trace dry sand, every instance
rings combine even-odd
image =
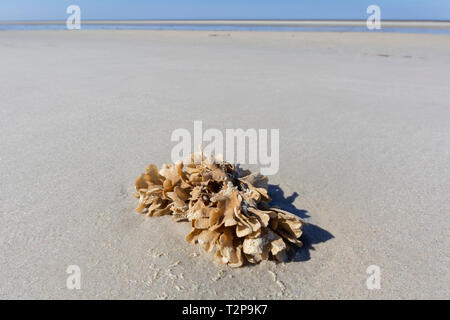
[[[282,299],[315,298],[450,298],[450,213],[450,36],[440,35],[329,33],[167,32],[148,31],[0,31],[0,209],[0,298],[203,298],[208,299],[259,298]],[[283,194],[273,186],[278,203],[304,217],[312,224],[305,229],[305,248],[299,251],[294,262],[279,264],[268,262],[238,269],[214,265],[211,256],[183,240],[189,228],[186,223],[176,224],[167,217],[150,218],[134,213],[133,180],[149,161],[159,165],[170,160],[170,133],[177,128],[192,129],[194,120],[203,120],[206,128],[280,128],[280,172],[269,180],[283,190]],[[381,269],[381,290],[366,289],[366,267],[377,264]],[[67,265],[81,266],[81,290],[66,289]]]

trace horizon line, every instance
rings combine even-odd
[[[130,21],[135,22],[149,23],[156,22],[294,22],[292,23],[301,22],[366,22],[368,19],[225,19],[211,19],[207,18],[195,19],[147,19],[109,19],[97,18],[95,19],[81,19],[85,22],[126,22]],[[0,23],[35,23],[42,22],[40,23],[53,22],[65,22],[67,19],[18,19],[16,20],[0,20]],[[434,19],[435,20],[425,19],[382,19],[381,22],[427,22],[450,23],[450,20]]]

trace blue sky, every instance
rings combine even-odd
[[[80,5],[82,19],[367,19],[366,8],[373,3],[381,7],[381,19],[439,20],[450,20],[450,0],[309,0],[169,0],[69,0],[0,0],[0,20],[63,20],[67,19],[66,8],[72,4]]]

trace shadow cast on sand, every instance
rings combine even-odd
[[[291,261],[306,261],[310,259],[310,250],[315,250],[313,245],[327,241],[335,237],[331,233],[315,225],[308,223],[309,224],[303,227],[303,233],[300,238],[303,243],[302,249],[295,247],[291,255]],[[284,191],[277,185],[268,184],[268,192],[273,201],[269,202],[271,206],[277,206],[283,210],[287,211],[294,214],[300,218],[304,219],[309,217],[306,210],[297,209],[293,203],[299,195],[296,191],[291,195],[287,197],[284,195]]]

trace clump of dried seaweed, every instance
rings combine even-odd
[[[193,228],[186,237],[186,241],[200,244],[206,252],[215,251],[215,259],[218,263],[227,264],[232,267],[240,267],[247,261],[254,264],[272,257],[279,261],[286,261],[289,244],[301,246],[302,242],[298,239],[302,233],[301,229],[304,224],[299,218],[290,213],[268,205],[270,198],[267,192],[267,177],[240,168],[215,157],[206,156],[201,152],[191,154],[190,158],[175,164],[164,165],[159,171],[153,163],[146,166],[145,171],[135,180],[136,198],[140,199],[136,211],[152,216],[172,215],[176,221],[188,220]]]

